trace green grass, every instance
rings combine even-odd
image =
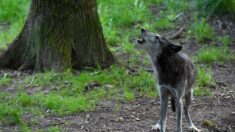
[[[232,43],[229,37],[227,36],[221,36],[223,37],[218,37],[218,41],[220,42],[220,46],[211,45],[213,44],[213,43],[210,45],[204,46],[198,51],[196,56],[195,57],[196,61],[203,63],[210,64],[217,62],[222,62],[222,63],[226,61],[234,61],[235,59],[235,55],[231,52],[229,51],[228,46],[232,44]]]
[[[19,108],[12,106],[7,105],[9,104],[4,103],[0,103],[0,124],[7,125],[15,125],[20,123],[21,119],[22,112],[21,111]]]
[[[199,67],[197,71],[198,71],[198,77],[196,81],[196,86],[194,92],[195,96],[211,96],[212,94],[212,93],[210,89],[211,85],[212,87],[214,83],[211,69],[209,68],[207,68],[204,66],[200,67]]]
[[[132,36],[136,36],[139,32],[136,31],[139,29],[135,29],[131,27],[134,25],[138,26],[136,27],[141,27],[142,24],[150,21],[153,19],[153,15],[151,13],[149,9],[149,5],[152,3],[156,3],[152,1],[154,0],[147,0],[143,1],[139,0],[127,0],[129,1],[123,0],[114,1],[106,0],[98,0],[100,18],[102,23],[103,28],[105,37],[108,44],[113,46],[120,45],[127,45],[131,44],[129,42]],[[124,12],[126,13],[120,13],[120,11]]]
[[[213,47],[204,47],[199,50],[196,57],[196,60],[199,62],[210,64],[214,63],[215,62],[224,62],[228,60],[231,60],[232,58],[232,56],[230,55],[227,47],[215,47],[211,46]]]
[[[21,92],[19,92],[17,96],[18,100],[17,100],[20,106],[21,105],[22,107],[26,107],[32,105],[33,103],[32,97],[25,92],[23,91]]]
[[[0,3],[0,23],[10,22],[11,23],[17,21],[19,21],[19,19],[24,20],[26,16],[26,13],[28,10],[30,0],[1,0]]]
[[[26,77],[25,81],[28,85],[29,87],[34,88],[35,86],[40,87],[44,87],[51,86],[55,88],[51,90],[60,90],[61,94],[70,96],[71,95],[77,95],[81,94],[85,91],[85,87],[88,83],[92,81],[96,81],[100,83],[101,85],[101,89],[105,87],[107,85],[112,85],[116,87],[128,87],[128,88],[136,90],[141,93],[146,94],[150,92],[155,91],[155,81],[152,76],[152,75],[142,70],[139,71],[138,75],[134,76],[127,74],[125,68],[115,67],[111,67],[111,68],[104,70],[96,70],[92,72],[81,72],[78,76],[74,75],[69,71],[62,73],[57,73],[51,72],[41,73],[27,77]],[[103,92],[105,91],[101,91],[99,92]]]
[[[156,21],[153,25],[153,27],[159,30],[169,29],[170,28],[174,28],[175,26],[172,20],[170,20],[172,19],[168,17],[164,17],[164,18],[157,20]]]
[[[226,47],[227,46],[228,46],[232,43],[229,37],[230,36],[225,35],[227,36],[219,37],[220,42],[221,40],[222,45]]]
[[[0,88],[4,86],[6,86],[10,84],[12,79],[6,74],[4,74],[3,77],[0,78]]]
[[[105,25],[109,25],[115,27],[126,27],[131,26],[135,23],[140,21],[145,22],[151,19],[152,15],[151,15],[149,10],[148,9],[148,4],[149,6],[152,2],[152,0],[140,1],[142,0],[127,0],[129,1],[123,0],[114,1],[104,0],[98,0],[99,6],[99,10],[101,18],[102,23]],[[120,11],[124,12],[126,13],[120,13]]]
[[[59,132],[60,130],[58,126],[53,126],[55,127],[51,127],[46,131],[51,132]]]
[[[77,96],[63,96],[56,93],[51,93],[47,95],[39,94],[38,96],[37,94],[35,99],[37,100],[39,106],[42,106],[47,112],[54,113],[60,115],[65,115],[72,114],[78,112],[92,110],[95,105],[91,103],[93,103],[93,100],[89,100],[86,96],[82,95]]]
[[[18,92],[11,94],[4,93],[0,94],[0,107],[2,111],[0,112],[1,124],[22,124],[22,130],[24,122],[21,118],[22,112],[38,116],[43,115],[57,115],[61,116],[74,114],[78,112],[86,111],[90,111],[95,109],[97,103],[103,100],[110,99],[122,99],[127,101],[131,101],[135,99],[135,97],[141,95],[141,96],[156,97],[157,95],[156,83],[154,78],[151,74],[144,71],[140,69],[135,75],[131,75],[127,72],[125,68],[114,66],[104,70],[84,71],[78,74],[74,74],[69,70],[63,73],[58,73],[50,72],[40,73],[33,75],[25,77],[25,79],[21,81],[18,88]],[[94,88],[87,91],[86,92],[85,88],[88,84],[95,81],[101,84],[101,87]],[[28,93],[31,89],[32,91],[40,89],[40,92],[32,92]],[[28,91],[26,92],[23,86],[27,86]],[[43,92],[47,89],[50,92]],[[24,129],[27,129],[26,125]]]
[[[135,99],[135,97],[134,93],[127,88],[127,89],[124,90],[124,99],[128,101],[131,101]]]
[[[28,126],[26,125],[28,124],[22,123],[21,128],[20,126],[20,131],[23,132],[31,132],[32,131],[30,127]]]
[[[114,53],[116,52],[129,53],[131,58],[133,58],[137,55],[142,55],[135,50],[133,44],[139,35],[140,33],[140,28],[145,28],[155,32],[159,30],[163,30],[170,29],[175,27],[175,23],[174,23],[176,19],[178,14],[183,12],[188,9],[188,5],[189,6],[185,0],[181,1],[165,0],[167,1],[159,0],[143,0],[145,1],[137,0],[120,0],[116,1],[104,0],[98,0],[100,18],[102,23],[104,34],[107,42],[109,46],[112,46],[111,49]],[[156,5],[158,9],[162,6],[167,7],[165,10],[159,10],[157,17],[152,13],[149,7],[152,5]],[[120,11],[123,12],[125,13],[120,13]],[[135,60],[134,63],[135,65]]]
[[[14,40],[21,30],[24,24],[29,6],[30,0],[1,0],[0,3],[0,49],[4,48],[5,49],[9,43],[10,43]]]
[[[208,96],[212,96],[212,91],[210,89],[203,87],[196,86],[194,90],[194,95],[198,97]]]
[[[192,37],[196,38],[197,41],[201,42],[207,40],[213,40],[215,37],[213,29],[206,21],[203,17],[201,20],[197,20],[196,18],[195,22],[191,25],[190,31],[189,29],[189,33],[191,36]]]

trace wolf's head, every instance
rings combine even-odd
[[[147,51],[150,56],[155,57],[160,55],[161,54],[170,55],[174,54],[178,52],[182,49],[182,46],[173,44],[170,42],[165,38],[161,36],[154,33],[148,31],[144,29],[141,29],[141,39],[137,41],[137,42],[140,46],[141,47]]]

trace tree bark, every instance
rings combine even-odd
[[[55,70],[60,71],[69,68],[81,69],[85,67],[94,67],[98,66],[102,67],[106,67],[110,65],[114,62],[114,57],[108,49],[105,42],[102,29],[97,11],[97,5],[96,0],[32,0],[30,9],[24,28],[20,34],[0,57],[0,68],[6,68],[22,70],[30,69],[39,70]]]

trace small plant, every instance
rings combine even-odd
[[[30,128],[31,127],[28,127],[26,123],[22,123],[20,130],[22,132],[32,132]]]
[[[224,47],[225,47],[231,44],[231,40],[230,40],[229,36],[222,36],[224,37],[220,37],[219,39],[222,43]]]
[[[198,68],[198,72],[197,85],[200,86],[205,87],[209,87],[213,85],[213,82],[212,73],[211,69],[207,68],[204,66],[200,68]]]
[[[30,96],[26,93],[24,92],[20,92],[18,96],[18,100],[19,104],[23,106],[24,107],[32,105],[32,101],[31,96]]]
[[[124,81],[123,84],[124,82],[124,87],[129,88],[127,89],[133,90],[139,92],[139,94],[146,95],[151,97],[152,96],[157,96],[156,82],[153,76],[153,75],[142,70],[138,73],[139,75],[131,77],[130,79]]]
[[[189,34],[193,37],[195,37],[197,41],[204,41],[210,39],[208,40],[212,40],[214,35],[214,31],[213,31],[212,27],[209,26],[209,23],[208,25],[206,21],[204,18],[200,20],[197,20],[192,24],[191,29],[189,32]]]
[[[230,59],[230,57],[227,47],[223,47],[225,46],[221,47],[207,47],[203,48],[200,50],[199,51],[197,54],[196,59],[199,62],[201,62],[210,64],[216,62],[222,62],[226,61]]]
[[[194,92],[195,95],[198,96],[211,96],[212,93],[211,92],[209,88],[213,85],[212,71],[204,66],[199,68],[198,69],[198,76],[196,82],[196,86]]]
[[[11,125],[15,125],[20,123],[21,117],[21,112],[18,108],[10,106],[9,105],[4,103],[0,103],[0,124]]]
[[[156,21],[153,25],[154,28],[162,30],[172,28],[175,26],[174,24],[169,18],[165,17],[165,18],[160,19]]]
[[[196,86],[194,90],[194,95],[198,97],[201,96],[211,96],[212,94],[211,90],[204,87],[200,87]]]
[[[135,97],[136,96],[132,93],[134,92],[132,92],[128,89],[125,89],[124,92],[124,98],[128,101],[132,101]]]
[[[0,87],[9,85],[11,81],[11,78],[6,74],[4,74],[3,77],[0,78]]]
[[[49,127],[48,132],[59,132],[59,130],[60,130],[58,126],[55,126],[50,128]]]

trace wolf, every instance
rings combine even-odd
[[[137,44],[142,48],[146,50],[151,59],[154,73],[155,77],[156,77],[160,99],[160,119],[157,124],[153,126],[153,130],[160,130],[160,132],[165,132],[167,111],[168,105],[168,97],[171,97],[171,102],[172,108],[175,113],[176,110],[176,126],[177,124],[176,131],[178,132],[182,132],[182,123],[183,103],[182,99],[184,96],[185,100],[184,112],[187,121],[189,130],[195,132],[200,132],[200,130],[194,126],[194,125],[189,114],[189,105],[191,104],[193,93],[194,84],[197,77],[197,73],[193,63],[190,58],[187,54],[181,52],[182,46],[174,44],[164,37],[152,32],[148,31],[144,29],[141,29],[141,39],[137,40]]]

